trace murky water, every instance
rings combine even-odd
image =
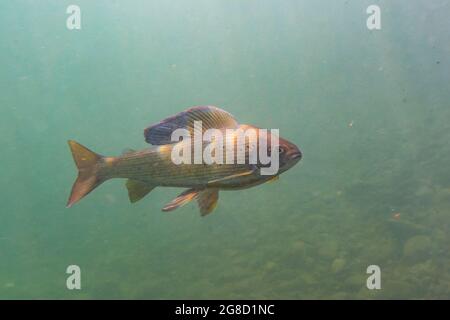
[[[136,1],[30,1],[0,1],[0,123],[2,195],[0,234],[0,298],[52,298],[89,299],[93,298],[150,299],[174,298],[337,299],[450,298],[450,123],[450,33],[450,0],[424,1],[300,1]],[[281,134],[301,147],[305,158],[276,182],[237,192],[221,192],[219,205],[213,214],[201,219],[194,203],[168,214],[159,210],[182,190],[157,188],[142,201],[130,205],[123,180],[110,180],[69,210],[64,208],[76,171],[66,140],[73,139],[104,155],[119,155],[124,148],[144,149],[143,128],[188,107],[205,104],[217,105],[232,113],[239,121],[267,128],[279,128]],[[66,289],[66,267],[77,264],[81,269],[81,290]],[[67,8],[72,3],[81,7],[81,30],[66,29]],[[367,7],[374,3],[381,8],[381,30],[367,30]],[[369,290],[366,285],[368,265],[378,265],[381,270],[381,290]]]

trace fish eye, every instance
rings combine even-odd
[[[279,146],[278,149],[278,153],[281,154],[285,152],[285,149],[283,147]]]

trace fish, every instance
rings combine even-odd
[[[144,129],[145,141],[152,146],[140,151],[128,150],[116,157],[100,155],[71,139],[68,143],[79,174],[73,186],[67,204],[68,208],[83,198],[105,181],[116,178],[126,179],[126,186],[130,203],[136,203],[157,187],[175,187],[187,189],[163,207],[162,211],[169,212],[181,207],[194,200],[197,201],[201,216],[205,216],[214,211],[217,205],[220,191],[245,189],[278,179],[280,174],[293,167],[302,157],[302,152],[295,144],[278,136],[277,150],[271,150],[274,139],[273,131],[261,136],[262,129],[248,124],[239,124],[235,117],[226,111],[214,106],[195,106],[176,114]],[[245,138],[245,162],[206,163],[204,159],[199,163],[173,163],[173,153],[176,148],[186,148],[194,155],[195,146],[186,144],[190,141],[185,138],[173,141],[173,134],[177,129],[184,130],[188,134],[205,133],[209,129],[215,129],[225,133],[229,130],[255,130],[259,135]],[[258,146],[265,146],[268,155],[274,153],[278,158],[279,168],[274,174],[262,174],[262,170],[269,165],[258,158],[256,162],[249,161],[253,147]],[[210,144],[203,144],[201,152],[212,145],[217,148],[212,154],[218,154],[222,149],[225,154],[226,143],[220,144],[219,139],[211,139]],[[233,147],[236,147],[236,135],[223,134]],[[201,121],[202,126],[199,130],[196,124]]]

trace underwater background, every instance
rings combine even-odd
[[[0,142],[1,146],[0,299],[106,299],[403,299],[450,299],[450,18],[450,0],[354,1],[182,0],[174,1],[116,0],[30,1],[0,1]],[[137,204],[130,204],[123,180],[109,180],[71,209],[64,208],[77,172],[66,140],[73,139],[103,155],[119,155],[125,148],[144,149],[143,128],[194,105],[216,105],[232,113],[239,121],[267,128],[280,128],[280,135],[297,144],[305,157],[277,181],[239,192],[221,192],[217,210],[202,219],[194,203],[168,214],[160,209],[183,190],[172,188],[158,188]],[[81,268],[81,290],[66,289],[66,268],[73,263]],[[381,7],[381,30],[368,30],[366,8],[373,3]],[[66,29],[67,9],[72,3],[81,7],[81,30]],[[369,290],[366,286],[368,265],[381,267],[381,290]]]

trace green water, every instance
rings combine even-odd
[[[0,298],[129,299],[195,298],[310,299],[450,299],[450,87],[450,0],[420,1],[326,1],[194,0],[162,1],[127,0],[27,1],[0,1],[0,141],[1,145]],[[69,210],[64,207],[77,172],[66,141],[71,138],[104,155],[118,155],[126,148],[144,149],[143,128],[188,107],[203,104],[217,105],[232,113],[240,122],[280,130],[280,134],[300,146],[305,158],[276,182],[237,192],[221,192],[218,208],[209,216],[201,218],[194,203],[169,214],[159,210],[182,190],[158,187],[142,201],[130,205],[123,180],[110,180]],[[66,29],[66,7],[71,4],[80,5],[82,30]],[[366,7],[375,3],[381,7],[381,30],[366,29]],[[81,290],[66,289],[66,267],[75,264],[81,268]],[[368,290],[366,269],[370,264],[381,267],[381,290]]]

